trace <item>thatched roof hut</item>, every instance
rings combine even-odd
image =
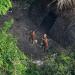
[[[74,8],[75,4],[75,0],[57,0],[57,7],[59,10],[63,10],[70,9]]]

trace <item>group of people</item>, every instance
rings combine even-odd
[[[43,36],[41,38],[41,44],[40,44],[44,51],[48,50],[48,46],[49,48],[48,44],[49,45],[48,43],[48,39],[47,34],[43,34]],[[33,30],[30,34],[30,40],[32,44],[37,46],[38,42],[38,40],[36,38],[36,32],[34,31]]]

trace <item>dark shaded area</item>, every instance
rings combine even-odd
[[[75,18],[73,17],[75,16],[74,13],[75,12],[73,8],[73,10],[71,13],[71,10],[65,11],[63,13],[63,10],[61,14],[60,10],[58,14],[57,12],[57,8],[56,3],[58,2],[54,2],[52,5],[48,7],[48,4],[52,1],[48,2],[50,1],[44,2],[45,0],[44,1],[40,0],[38,2],[31,5],[29,9],[29,15],[28,13],[29,17],[29,18],[34,24],[35,25],[38,27],[34,30],[39,31],[41,30],[43,33],[47,33],[49,37],[58,43],[65,48],[70,46],[74,45],[74,29],[73,28],[71,29],[68,28],[71,27],[74,22],[72,24],[72,20],[73,22]]]
[[[47,5],[52,1],[46,0],[48,1],[44,0],[45,1],[41,0],[37,0],[39,1],[35,0],[31,5],[28,10],[28,16],[30,20],[34,23],[34,25],[38,26],[37,27],[36,31],[40,31],[40,30],[44,32],[45,33],[49,34],[49,31],[53,25],[57,17],[56,12],[56,6],[55,8],[56,4],[53,4],[50,6]]]
[[[45,33],[49,34],[49,31],[52,27],[55,21],[57,16],[55,14],[55,12],[54,14],[51,10],[46,17],[44,19],[40,25],[43,30],[44,28]]]

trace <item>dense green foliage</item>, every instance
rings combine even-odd
[[[13,20],[5,22],[3,27],[1,31],[0,29],[0,75],[22,75],[26,74],[24,73],[26,69],[27,62],[27,58],[19,49],[16,44],[16,40],[13,38],[11,34],[9,34],[7,30],[11,27],[10,25],[12,24]]]
[[[12,8],[12,4],[10,0],[0,0],[0,15],[5,15],[10,8]]]
[[[45,59],[47,60],[44,60],[44,64],[41,66],[40,67],[34,64],[30,64],[30,66],[28,70],[27,69],[28,74],[26,75],[75,75],[75,56],[71,56],[75,54],[72,53],[72,55],[67,55],[64,53],[59,53],[61,54],[56,55],[58,56],[50,55]]]
[[[63,53],[60,54],[55,57],[56,56],[49,56],[49,57],[45,62],[45,64],[43,68],[43,73],[42,71],[43,74],[41,75],[75,75],[75,60],[72,56],[71,58],[70,56]]]

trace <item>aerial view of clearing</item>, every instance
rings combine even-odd
[[[0,75],[75,75],[75,0],[0,0]]]

